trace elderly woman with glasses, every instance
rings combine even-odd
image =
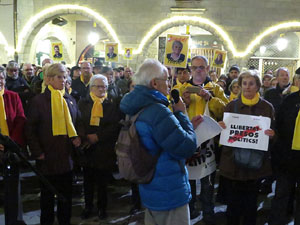
[[[242,218],[243,220],[242,224],[247,225],[255,225],[256,221],[257,205],[258,189],[261,179],[272,174],[269,151],[247,150],[259,155],[260,158],[256,157],[256,163],[259,159],[262,163],[253,168],[242,166],[240,161],[238,161],[236,156],[240,150],[235,149],[231,147],[223,146],[219,168],[220,170],[220,174],[226,178],[227,180],[226,184],[228,185],[226,189],[227,197],[227,225],[239,225]],[[261,81],[257,71],[251,70],[241,73],[238,79],[238,83],[241,88],[241,93],[238,98],[231,101],[225,108],[225,112],[247,115],[269,117],[273,122],[274,116],[274,110],[271,104],[261,98],[259,92],[261,85]],[[271,129],[265,129],[264,134],[271,137],[276,133]],[[226,128],[226,124],[222,121],[218,123],[224,128]]]
[[[116,166],[116,157],[114,149],[114,146],[119,134],[120,127],[119,122],[121,118],[121,114],[117,102],[115,102],[113,98],[109,98],[107,93],[108,87],[108,81],[106,77],[102,75],[94,75],[90,81],[90,93],[86,98],[79,101],[79,108],[82,114],[82,118],[87,148],[85,150],[87,161],[83,167],[84,175],[84,186],[85,208],[81,215],[83,219],[87,219],[91,214],[93,210],[93,206],[94,184],[97,184],[98,199],[97,204],[99,219],[105,219],[107,216],[106,210],[107,206],[107,182],[110,174]]]

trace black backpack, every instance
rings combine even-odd
[[[144,109],[142,109],[136,114],[130,118],[127,114],[126,119],[121,121],[122,126],[115,148],[117,156],[117,160],[120,174],[127,180],[135,183],[142,184],[146,184],[151,182],[153,178],[155,171],[156,164],[159,157],[160,153],[154,156],[150,154],[147,149],[143,146],[137,133],[135,124],[136,120],[140,114]]]

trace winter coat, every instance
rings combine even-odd
[[[47,87],[45,92],[34,97],[30,105],[28,113],[28,118],[25,129],[25,132],[27,140],[32,157],[36,159],[44,153],[45,159],[43,160],[37,160],[37,167],[44,175],[52,175],[63,174],[71,171],[73,167],[73,162],[71,158],[71,152],[73,148],[70,138],[66,135],[53,136],[52,125],[51,97],[51,93]],[[66,100],[72,119],[73,124],[77,125],[76,123],[80,115],[75,99],[67,93],[65,93],[64,98]]]
[[[300,151],[296,150],[292,150],[292,142],[294,134],[295,123],[300,107],[300,93],[299,91],[289,95],[285,98],[280,106],[277,114],[276,115],[276,132],[278,136],[277,140],[274,147],[274,151],[272,151],[272,164],[276,171],[276,172],[296,174],[299,176],[300,172],[299,164],[300,162]]]
[[[255,171],[247,169],[244,169],[235,164],[234,159],[234,153],[231,147],[223,146],[219,168],[220,170],[220,174],[230,179],[235,180],[243,181],[250,180],[255,180],[266,176],[271,175],[271,168],[270,153],[269,151],[265,152],[263,164],[261,168]],[[235,104],[237,104],[237,110],[239,114],[259,116],[269,117],[273,122],[274,118],[274,110],[271,104],[264,100],[260,98],[259,102],[252,106],[248,106],[243,104],[240,97],[232,101],[225,107],[225,112],[235,113]]]
[[[142,109],[145,108],[136,121],[136,128],[142,142],[150,154],[156,155],[161,152],[156,166],[156,170],[152,181],[148,184],[143,184],[139,185],[139,189],[142,203],[148,209],[157,211],[170,210],[187,204],[191,198],[191,192],[188,177],[188,173],[185,164],[185,159],[192,156],[196,149],[196,137],[192,125],[189,120],[189,118],[179,111],[173,113],[169,110],[167,98],[160,92],[141,85],[136,85],[133,91],[124,96],[120,104],[121,111],[131,116],[134,115]]]
[[[93,102],[90,96],[80,100],[78,104],[81,112],[81,117],[85,135],[90,134],[97,134],[99,141],[88,149],[84,150],[85,152],[85,163],[83,160],[82,165],[84,166],[111,171],[116,168],[116,156],[114,148],[117,140],[120,129],[119,121],[120,121],[122,116],[119,108],[117,103],[113,99],[109,98],[105,99],[102,104],[103,108],[103,118],[100,118],[100,126],[91,126],[90,123],[91,111],[93,106]]]

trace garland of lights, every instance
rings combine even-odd
[[[263,32],[259,35],[249,44],[244,52],[238,51],[235,47],[232,41],[227,33],[219,26],[210,20],[205,18],[193,16],[173,16],[175,17],[168,18],[155,25],[152,29],[149,30],[142,40],[137,50],[133,50],[133,54],[141,54],[146,46],[159,35],[159,33],[163,27],[167,27],[173,24],[201,24],[205,26],[211,27],[222,38],[234,57],[242,58],[250,54],[253,49],[258,46],[261,40],[272,33],[276,32],[283,29],[294,28],[300,28],[300,22],[295,21],[293,22],[286,22],[270,27]],[[31,18],[29,20],[23,28],[19,36],[16,50],[9,46],[5,38],[0,31],[0,43],[4,45],[7,52],[10,56],[15,52],[20,52],[23,45],[24,40],[30,33],[35,22],[41,19],[46,15],[55,13],[59,10],[75,10],[81,11],[86,13],[96,21],[103,24],[104,27],[111,36],[114,42],[118,43],[120,53],[124,54],[121,44],[116,33],[112,27],[105,18],[96,12],[89,8],[81,6],[75,5],[58,5],[46,9],[40,12]]]

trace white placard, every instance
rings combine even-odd
[[[219,134],[222,130],[222,129],[216,121],[210,117],[205,115],[203,115],[203,120],[195,130],[196,135],[197,139],[197,147],[198,147],[203,143],[208,140],[211,139]]]
[[[246,115],[233,113],[224,113],[223,121],[227,127],[221,133],[220,144],[227,146],[233,147],[237,147],[253,149],[267,151],[269,142],[269,136],[265,135],[264,132],[265,130],[270,129],[271,119],[267,117],[259,116]]]
[[[207,144],[205,148],[206,149],[201,149],[200,152],[196,152],[193,157],[189,159],[187,165],[186,164],[188,171],[190,180],[194,180],[201,179],[211,174],[216,170],[216,166],[215,155],[213,151],[214,146],[213,139],[211,139]]]

